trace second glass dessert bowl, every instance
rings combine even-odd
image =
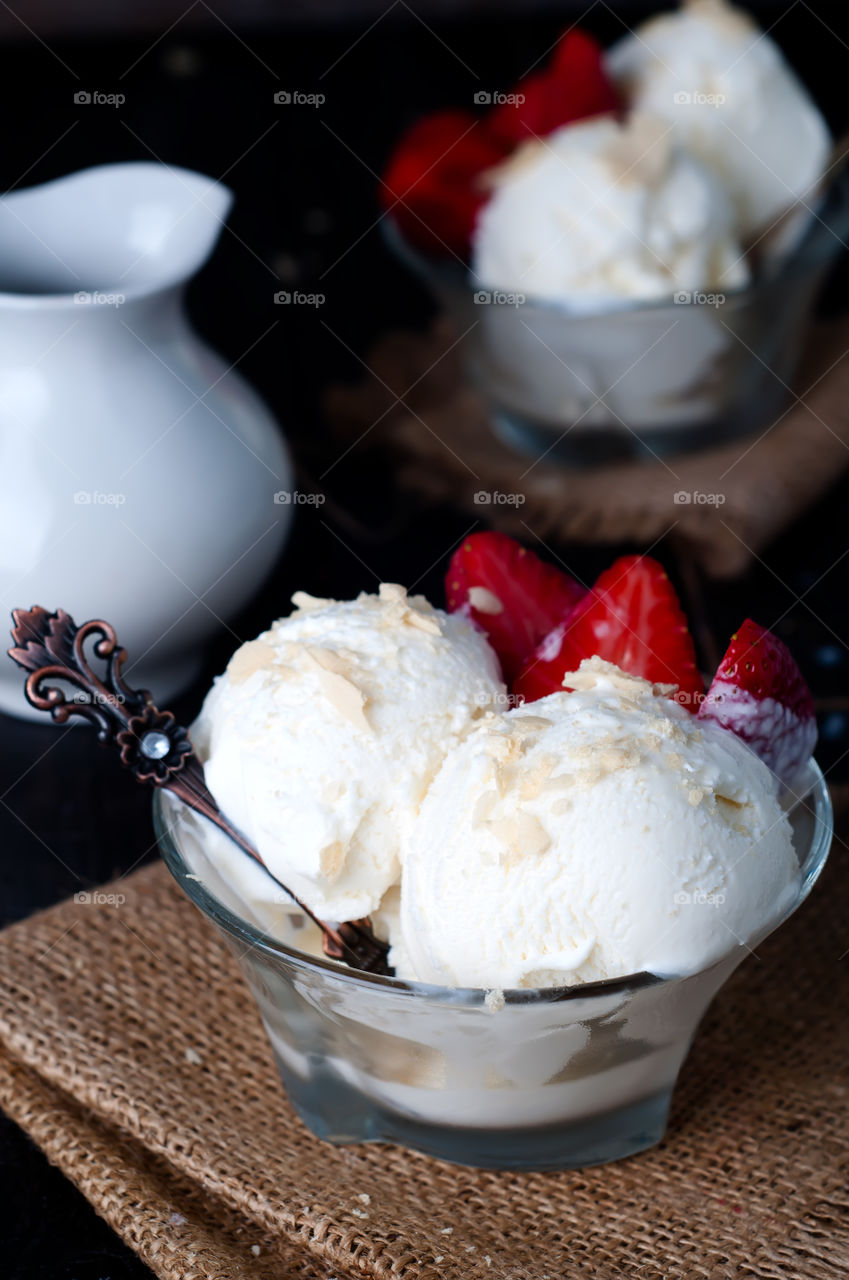
[[[849,175],[842,171],[832,185],[801,243],[782,264],[741,289],[677,292],[666,301],[624,302],[615,308],[585,313],[525,294],[489,288],[456,263],[428,258],[411,247],[387,219],[386,234],[391,248],[423,280],[462,336],[461,349],[466,374],[484,399],[493,431],[520,451],[554,460],[590,464],[618,457],[646,457],[703,448],[765,429],[788,404],[817,293],[849,227]]]
[[[789,908],[750,938],[733,942],[724,956],[700,972],[666,978],[647,973],[571,987],[502,991],[442,987],[361,973],[298,948],[305,927],[280,890],[277,907],[248,902],[236,895],[226,877],[227,858],[244,857],[236,848],[222,853],[223,834],[162,791],[155,794],[154,819],[161,853],[179,885],[222,934],[234,952],[257,1003],[284,1085],[298,1114],[317,1136],[335,1143],[390,1141],[446,1160],[481,1167],[527,1169],[579,1167],[619,1159],[655,1145],[664,1135],[674,1085],[697,1028],[713,997],[746,956],[805,900],[825,864],[832,837],[832,809],[823,774],[812,762],[807,795],[791,812],[794,846],[800,865],[798,890]],[[707,902],[691,909],[711,910]]]

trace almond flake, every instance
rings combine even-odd
[[[319,855],[319,864],[320,874],[332,881],[337,877],[342,868],[345,857],[345,845],[340,841],[335,841],[321,848]]]
[[[499,843],[511,850],[515,845],[516,823],[514,818],[502,818],[488,821],[485,825]]]
[[[520,811],[516,816],[488,821],[484,825],[508,853],[504,864],[509,868],[527,856],[537,856],[543,854],[551,845],[550,837],[540,821],[534,815]]]
[[[347,678],[334,672],[321,668],[318,673],[319,684],[325,696],[338,713],[360,732],[371,733],[371,727],[364,712],[365,698],[361,690]]]
[[[291,598],[291,601],[294,606],[296,611],[305,612],[312,612],[329,606],[337,602],[331,599],[315,597],[303,591],[296,591]]]
[[[511,731],[515,736],[522,737],[543,731],[552,725],[552,721],[544,717],[536,715],[523,715],[515,717],[511,724]]]
[[[389,603],[400,602],[406,604],[407,598],[407,594],[406,590],[402,585],[393,583],[381,583],[379,586],[379,599],[384,602]]]
[[[345,659],[335,650],[321,647],[311,647],[310,652],[321,667],[327,670],[348,678],[351,668],[351,663]]]
[[[275,650],[263,640],[258,639],[244,643],[233,655],[227,667],[227,676],[232,684],[241,684],[257,671],[270,668],[274,664],[276,657]]]
[[[551,840],[547,832],[537,817],[527,812],[520,812],[516,820],[516,836],[522,851],[532,855],[539,855],[545,852],[551,845]]]
[[[434,616],[427,616],[413,609],[409,609],[406,614],[404,620],[407,624],[423,632],[435,635],[441,635],[442,633],[438,619]]]
[[[477,827],[489,821],[495,804],[498,798],[497,792],[493,791],[486,791],[479,795],[472,814],[471,825]]]

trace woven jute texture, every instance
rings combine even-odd
[[[682,1074],[667,1138],[659,1148],[618,1164],[577,1172],[517,1174],[463,1169],[388,1146],[333,1147],[316,1140],[295,1117],[280,1087],[262,1029],[231,952],[158,864],[113,886],[123,903],[68,902],[0,934],[0,1101],[155,1271],[169,1280],[394,1277],[416,1280],[541,1280],[591,1276],[604,1280],[694,1280],[739,1277],[785,1280],[829,1280],[849,1274],[849,877],[845,846],[838,840],[820,886],[805,907],[746,961],[715,1002]]]
[[[324,413],[347,450],[381,446],[393,459],[398,481],[425,501],[451,501],[477,518],[524,538],[530,529],[542,539],[598,543],[631,540],[648,545],[670,530],[709,574],[725,578],[742,572],[771,540],[819,498],[849,464],[849,320],[816,327],[787,409],[768,430],[704,451],[587,467],[560,465],[550,457],[521,455],[493,434],[482,398],[464,382],[456,332],[443,320],[427,334],[393,333],[381,339],[367,357],[368,376],[356,387],[333,387],[325,396]],[[510,495],[512,501],[480,504],[480,491]]]

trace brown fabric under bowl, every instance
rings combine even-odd
[[[231,952],[157,863],[114,885],[121,904],[69,901],[0,934],[0,1102],[158,1274],[171,1280],[277,1280],[282,1277],[402,1277],[406,1280],[697,1280],[730,1277],[790,1280],[834,1280],[849,1273],[849,878],[845,845],[838,839],[822,881],[800,913],[748,958],[716,1000],[681,1077],[667,1139],[659,1148],[618,1164],[576,1172],[503,1174],[455,1167],[390,1146],[333,1147],[314,1138],[294,1115],[279,1084],[261,1025]]]

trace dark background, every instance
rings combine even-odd
[[[155,158],[223,177],[238,199],[210,266],[189,287],[189,309],[200,333],[229,359],[239,365],[274,410],[293,448],[304,486],[317,481],[339,453],[321,420],[320,396],[329,383],[359,380],[373,339],[391,326],[424,326],[433,311],[428,297],[387,251],[378,226],[375,176],[402,127],[427,108],[471,104],[476,89],[507,89],[583,11],[567,4],[520,9],[478,4],[447,21],[444,6],[369,5],[333,23],[331,2],[276,12],[269,3],[235,15],[198,3],[165,34],[182,10],[108,11],[109,37],[99,36],[90,10],[2,10],[0,53],[0,190],[37,183],[95,163]],[[0,924],[115,876],[154,856],[148,794],[132,786],[88,733],[0,719]],[[286,610],[293,589],[346,598],[383,580],[412,582],[439,604],[446,556],[470,525],[468,517],[448,508],[424,508],[393,492],[389,472],[378,456],[356,448],[321,484],[329,496],[323,509],[299,507],[288,549],[258,600],[231,626],[245,640]],[[849,776],[846,620],[849,565],[846,537],[847,483],[839,480],[830,496],[773,545],[744,580],[704,586],[708,612],[719,646],[747,613],[775,629],[791,644],[822,708],[820,760],[834,779]],[[0,1119],[0,1269],[9,1280],[126,1280],[150,1275],[16,1127]],[[796,4],[752,6],[813,90],[837,135],[849,125],[849,6]],[[643,5],[597,3],[587,7],[584,25],[607,43],[649,10]],[[234,642],[226,633],[209,656],[205,676],[176,708],[185,720],[194,715],[210,677],[223,666]],[[564,547],[563,558],[587,581],[621,549]],[[275,307],[273,294],[282,287],[325,294],[322,308]],[[273,96],[280,88],[327,95],[322,108],[274,105]],[[75,91],[125,93],[121,108],[74,104]],[[842,309],[848,271],[840,265],[823,304],[832,312]],[[117,38],[117,13],[150,29]]]

